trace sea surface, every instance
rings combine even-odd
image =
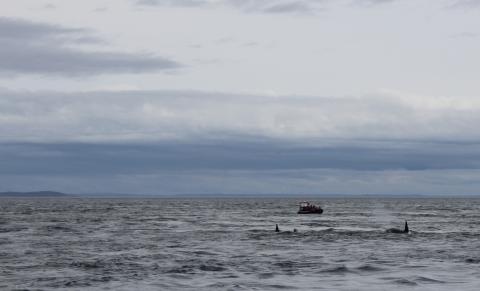
[[[439,198],[309,198],[324,208],[323,215],[296,215],[298,204],[303,198],[270,198],[177,198],[4,198],[0,199],[0,290],[480,290],[480,199]],[[409,223],[411,234],[394,234],[384,232],[389,227],[403,228],[405,218]],[[279,225],[281,232],[275,233],[275,224]]]

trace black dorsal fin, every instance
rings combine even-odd
[[[404,232],[407,233],[409,232],[409,229],[407,221],[405,221],[405,225]]]

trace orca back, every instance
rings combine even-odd
[[[409,233],[409,230],[408,223],[409,222],[405,221],[405,225],[403,230],[396,228],[391,228],[386,230],[387,233]]]
[[[389,228],[391,229],[387,229],[386,232],[389,233],[404,233],[404,231],[400,229],[396,228]]]

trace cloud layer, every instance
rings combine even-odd
[[[308,146],[283,140],[270,139],[256,142],[236,141],[207,142],[203,141],[181,142],[158,142],[145,144],[135,143],[123,144],[101,143],[0,143],[1,162],[0,175],[14,174],[19,175],[37,174],[50,175],[134,175],[142,175],[165,171],[193,172],[210,171],[232,171],[236,170],[251,171],[263,171],[320,169],[356,171],[370,171],[403,170],[407,171],[480,169],[480,150],[477,143],[470,144],[433,142],[414,143],[402,142],[370,142],[333,145],[316,145]]]
[[[269,0],[228,0],[220,1],[198,0],[184,0],[180,1],[162,0],[137,0],[136,4],[143,6],[157,6],[162,5],[192,7],[224,7],[222,6],[231,7],[246,12],[257,12],[278,14],[289,13],[302,14],[311,13],[323,7],[325,0],[318,0],[314,1],[308,0],[285,0],[281,1]]]
[[[0,181],[4,190],[56,189],[71,192],[128,192],[153,194],[198,193],[454,193],[473,193],[478,185],[476,181],[480,167],[479,133],[476,128],[480,121],[480,102],[473,98],[428,97],[388,92],[368,96],[339,98],[319,97],[242,95],[188,91],[151,91],[67,93],[55,92],[18,92],[3,90],[0,94]]]
[[[478,190],[480,170],[478,145],[428,144],[405,145],[401,148],[393,149],[387,144],[370,147],[331,148],[327,147],[306,147],[271,141],[258,144],[253,143],[199,144],[172,143],[138,144],[84,144],[80,143],[56,144],[34,144],[30,143],[0,144],[0,191],[21,190],[55,189],[72,193],[95,193],[192,194],[270,194],[275,193],[298,194],[433,194],[476,194]]]
[[[270,96],[242,95],[188,91],[149,91],[72,93],[46,92],[30,93],[0,90],[0,138],[4,141],[20,142],[33,141],[86,141],[90,142],[109,141],[123,141],[146,142],[152,141],[230,138],[234,136],[284,139],[289,140],[361,139],[420,140],[480,140],[480,133],[476,130],[480,120],[480,101],[475,98],[431,97],[387,92],[365,96],[334,98],[330,97]]]
[[[0,18],[0,73],[6,75],[34,74],[64,76],[86,76],[104,74],[148,72],[179,68],[179,64],[171,60],[151,55],[114,52],[110,52],[102,50],[80,49],[78,45],[88,45],[97,44],[102,41],[94,36],[88,30],[70,28],[9,18]]]
[[[195,7],[231,7],[246,12],[276,13],[277,14],[311,14],[330,6],[334,4],[353,5],[370,6],[400,2],[399,0],[346,0],[342,1],[334,0],[280,0],[222,0],[218,1],[206,0],[134,0],[137,5],[144,6],[172,6]],[[445,0],[443,1],[433,1],[448,7],[467,8],[480,7],[480,0]]]

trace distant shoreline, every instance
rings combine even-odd
[[[93,198],[106,199],[110,198],[141,199],[183,199],[187,198],[196,199],[252,199],[259,198],[257,199],[288,198],[301,200],[318,199],[403,199],[429,199],[468,198],[480,198],[480,195],[444,194],[368,194],[135,194],[113,193],[98,193],[70,194],[54,191],[40,191],[22,192],[11,191],[7,192],[0,192],[0,198]]]
[[[11,198],[20,197],[47,197],[45,198],[52,197],[72,197],[73,195],[68,194],[60,192],[52,191],[42,191],[22,192],[9,191],[7,192],[0,192],[0,197],[7,197]]]
[[[258,198],[280,198],[305,199],[339,199],[343,198],[352,199],[372,199],[376,198],[381,199],[410,199],[415,198],[419,199],[438,198],[480,198],[479,194],[472,194],[468,195],[460,194],[277,194],[203,194],[136,194],[114,193],[94,193],[70,194],[54,191],[37,191],[25,192],[10,191],[6,192],[0,192],[0,198],[81,198],[143,198],[147,199],[164,198],[174,199],[189,198],[222,198],[226,199],[245,198],[253,199]]]

